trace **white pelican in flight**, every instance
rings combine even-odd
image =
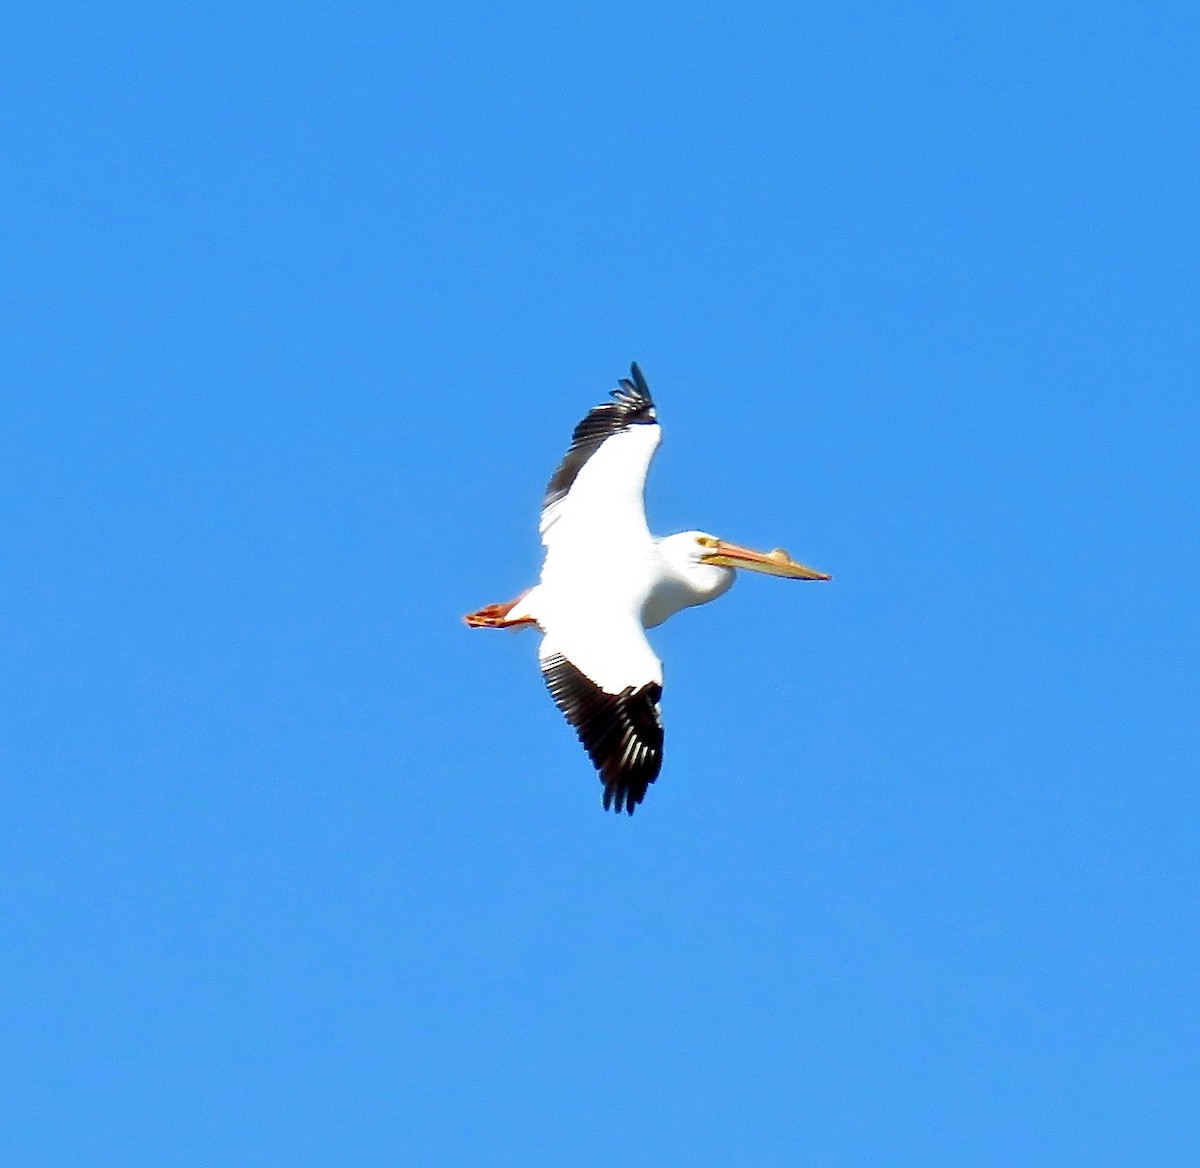
[[[542,505],[540,531],[545,554],[540,583],[511,602],[490,605],[464,617],[471,628],[537,628],[543,633],[538,660],[551,697],[576,732],[603,782],[603,806],[632,814],[660,772],[663,747],[661,716],[662,666],[643,633],[683,609],[706,603],[729,591],[738,568],[801,580],[828,580],[832,577],[796,562],[782,548],[763,554],[695,530],[656,539],[648,530],[643,498],[646,475],[661,438],[654,402],[637,363],[610,395],[615,401],[594,407],[575,429],[569,449],[550,481]]]

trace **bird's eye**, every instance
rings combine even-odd
[[[707,536],[699,536],[696,541],[698,545],[710,548],[714,548],[718,546],[719,541],[714,538]]]

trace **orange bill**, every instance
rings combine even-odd
[[[750,570],[783,577],[806,580],[825,581],[832,580],[831,576],[793,560],[787,551],[781,548],[764,553],[719,540],[714,550],[702,557],[702,562],[739,569]]]

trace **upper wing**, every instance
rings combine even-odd
[[[648,539],[643,497],[646,474],[661,437],[651,393],[637,363],[631,364],[631,379],[621,379],[619,387],[611,392],[614,401],[597,406],[575,427],[570,448],[548,484],[541,513],[540,528],[543,544],[572,539],[585,531],[590,541],[605,533],[631,532]]]
[[[600,615],[566,630],[556,621],[547,629],[538,656],[547,688],[589,755],[604,785],[603,806],[632,814],[661,769],[664,738],[659,705],[662,693],[661,664],[650,648],[640,624],[632,619],[607,619]]]

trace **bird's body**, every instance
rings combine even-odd
[[[636,363],[608,402],[593,409],[576,428],[570,449],[547,487],[539,528],[546,552],[539,584],[508,605],[492,605],[464,618],[474,627],[538,627],[544,634],[538,657],[551,696],[575,729],[604,782],[604,805],[632,813],[661,768],[663,734],[659,709],[663,667],[643,634],[684,608],[710,602],[733,586],[736,566],[802,579],[829,579],[791,560],[781,549],[765,554],[725,543],[700,531],[655,538],[648,529],[643,502],[645,478],[661,438],[654,403]]]

